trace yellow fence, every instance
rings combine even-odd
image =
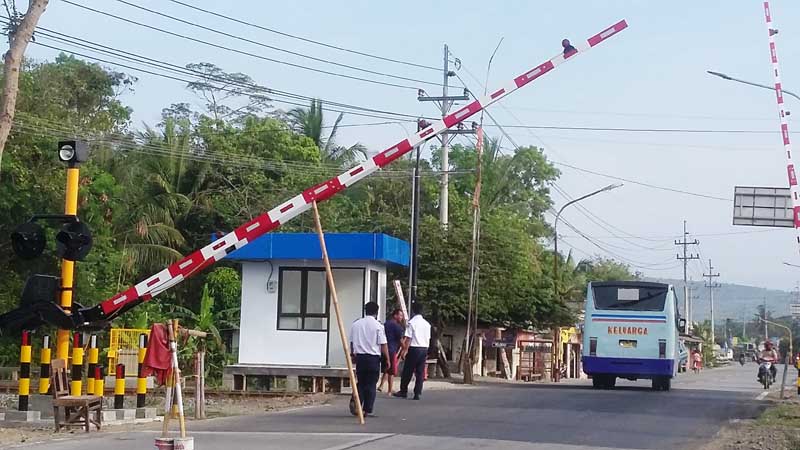
[[[150,330],[146,329],[130,329],[112,328],[110,331],[110,346],[108,350],[108,366],[106,370],[108,375],[114,375],[116,369],[116,365],[120,363],[125,365],[125,376],[136,376],[138,368],[138,359],[139,337],[142,333],[149,337]]]

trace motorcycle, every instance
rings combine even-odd
[[[744,365],[746,361],[745,356],[744,354],[741,354],[738,359],[740,364],[741,365],[743,366]]]
[[[772,367],[772,362],[768,361],[763,361],[759,367],[758,376],[759,382],[763,385],[764,389],[769,389],[770,385],[775,381],[772,375],[771,369]]]

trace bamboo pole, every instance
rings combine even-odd
[[[340,310],[338,299],[331,267],[328,255],[318,209],[316,201],[312,202],[316,229],[320,242],[321,251],[335,312],[340,336],[345,354],[348,372],[359,422],[361,425],[365,424],[361,402],[358,391],[349,350],[350,346],[345,332]]]

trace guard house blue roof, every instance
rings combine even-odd
[[[326,244],[330,260],[375,260],[408,267],[410,250],[408,242],[382,233],[325,233]],[[260,237],[246,246],[227,255],[225,259],[237,261],[259,261],[281,259],[314,259],[318,260],[322,258],[319,240],[316,233],[270,233]]]

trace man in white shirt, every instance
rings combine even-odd
[[[365,305],[365,317],[354,322],[351,328],[350,335],[351,354],[356,366],[357,387],[363,410],[365,414],[372,414],[375,400],[377,383],[380,376],[381,353],[388,360],[389,356],[384,327],[377,319],[379,308],[378,303],[370,302]]]
[[[419,400],[422,392],[424,376],[424,372],[431,335],[431,324],[422,316],[422,305],[416,301],[412,306],[412,319],[408,321],[403,342],[403,349],[400,357],[405,359],[405,364],[403,370],[400,389],[397,393],[393,394],[395,397],[406,398],[408,394],[407,389],[413,374],[415,378],[414,395],[414,400]]]

